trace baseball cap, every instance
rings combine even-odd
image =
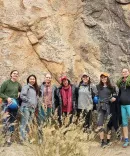
[[[109,74],[104,72],[104,73],[101,74],[100,77],[105,76],[105,77],[109,77]]]
[[[88,76],[88,75],[85,71],[82,75],[82,78],[84,76]]]
[[[68,79],[67,76],[62,76],[61,79],[61,83],[63,80],[67,80]]]

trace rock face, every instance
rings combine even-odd
[[[18,69],[20,73],[20,81],[25,82],[28,75],[32,73],[37,75],[39,82],[43,80],[43,75],[47,72],[51,72],[55,81],[59,81],[59,76],[65,73],[74,81],[80,80],[79,76],[86,71],[95,81],[98,80],[100,73],[104,71],[109,72],[114,80],[116,80],[120,73],[121,68],[125,66],[129,68],[130,54],[130,1],[128,0],[77,0],[12,0],[0,0],[0,66],[0,75],[1,77],[0,82],[6,79],[11,69]]]
[[[130,2],[130,0],[117,0],[115,1],[121,4],[129,4]]]

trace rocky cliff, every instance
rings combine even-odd
[[[51,72],[55,81],[58,81],[58,77],[65,72],[74,81],[79,80],[79,77],[85,70],[95,81],[103,70],[109,72],[114,80],[119,76],[121,68],[125,66],[129,67],[130,55],[130,0],[0,0],[0,70],[1,82],[8,76],[11,69],[18,69],[20,73],[20,79],[24,82],[28,74],[35,73],[37,76],[39,81],[42,81],[44,73]]]

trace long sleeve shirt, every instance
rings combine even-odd
[[[12,98],[17,99],[18,97],[18,92],[22,91],[21,90],[21,86],[20,83],[16,81],[17,82],[13,82],[10,78],[9,80],[3,82],[2,86],[1,84],[0,93],[0,99],[1,97],[3,101],[6,101],[9,97]]]

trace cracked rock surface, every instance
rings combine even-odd
[[[9,72],[13,69],[18,69],[20,73],[20,80],[25,82],[28,75],[33,73],[37,75],[40,83],[43,79],[43,75],[48,71],[52,73],[55,81],[59,81],[58,76],[66,72],[69,77],[74,81],[79,80],[79,76],[86,71],[95,81],[99,77],[100,73],[104,71],[109,72],[114,80],[116,80],[120,73],[121,68],[125,66],[129,67],[130,57],[130,0],[79,0],[31,0],[0,0],[0,70],[1,82],[6,79]]]

